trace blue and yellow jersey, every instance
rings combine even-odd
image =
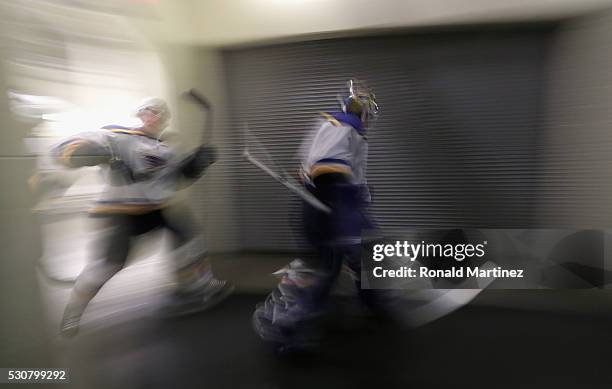
[[[145,213],[163,207],[174,194],[180,177],[173,167],[177,162],[177,156],[173,149],[163,142],[148,135],[139,129],[119,126],[106,126],[99,130],[82,132],[63,141],[53,149],[53,153],[58,161],[64,165],[72,168],[86,166],[101,165],[106,184],[95,206],[90,210],[94,213],[112,213],[135,214]]]
[[[323,174],[334,173],[340,173],[349,176],[352,183],[361,185],[366,183],[365,170],[368,150],[367,141],[364,135],[362,123],[357,116],[348,114],[333,114],[321,113],[323,120],[319,128],[307,147],[308,152],[303,164],[307,173],[312,180]]]

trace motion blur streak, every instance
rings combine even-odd
[[[606,0],[498,1],[335,0],[331,1],[221,0],[7,0],[0,2],[0,253],[0,367],[70,367],[73,388],[259,387],[449,387],[492,387],[515,366],[507,385],[527,387],[567,387],[578,376],[583,387],[610,387],[606,372],[611,305],[609,243],[612,220],[612,116],[608,101],[612,101],[612,3]],[[278,281],[270,274],[290,274],[286,264],[310,254],[302,232],[301,199],[244,158],[244,150],[293,184],[300,185],[300,147],[324,112],[337,111],[339,95],[349,79],[366,79],[382,109],[366,135],[369,152],[367,171],[374,239],[382,240],[404,230],[462,236],[472,229],[509,229],[515,238],[486,248],[515,267],[534,262],[534,247],[546,246],[545,271],[534,276],[535,283],[554,290],[431,290],[398,291],[404,301],[399,317],[414,326],[413,330],[370,316],[357,301],[351,271],[342,271],[333,293],[314,359],[287,365],[269,355],[251,327],[252,312]],[[69,341],[58,336],[61,318],[78,274],[98,255],[94,243],[106,232],[88,212],[104,190],[104,165],[67,169],[52,151],[67,138],[112,124],[112,136],[141,136],[134,149],[154,170],[164,163],[162,148],[177,150],[177,166],[212,164],[205,174],[180,187],[171,202],[191,208],[196,220],[194,243],[177,249],[171,235],[159,229],[147,235],[115,241],[134,245],[126,266],[113,264],[108,281],[83,313],[80,335]],[[187,267],[208,283],[210,262],[216,278],[236,284],[236,293],[216,308],[177,320],[160,315],[177,290],[175,256],[208,258]],[[151,121],[172,111],[168,127],[154,136],[140,132],[141,119]],[[208,111],[181,96],[195,87],[212,107]],[[65,163],[88,139],[80,139],[61,152]],[[563,237],[562,245],[547,244],[539,230]],[[134,111],[144,97],[156,97],[160,103]],[[553,289],[569,281],[587,291]],[[465,377],[476,365],[479,376]],[[159,153],[146,154],[145,143]],[[118,162],[114,154],[105,163]]]

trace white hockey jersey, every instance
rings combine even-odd
[[[361,123],[355,115],[338,114],[333,116],[322,112],[323,120],[317,132],[304,142],[301,149],[303,164],[303,169],[311,180],[322,174],[331,173],[343,173],[350,176],[353,184],[360,185],[366,185],[366,167],[368,152],[368,143],[361,129]]]
[[[118,160],[127,165],[130,174],[126,176],[125,171],[115,171],[107,164],[100,165],[107,184],[90,212],[97,213],[115,213],[138,214],[147,212],[164,207],[177,190],[177,185],[180,175],[172,166],[177,164],[178,156],[171,147],[157,139],[150,137],[137,129],[132,129],[109,126],[107,128],[80,133],[64,141],[54,148],[54,153],[60,162],[69,167],[78,167],[78,160],[75,159],[80,150],[94,150],[94,152],[110,156],[109,161]]]

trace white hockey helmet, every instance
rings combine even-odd
[[[138,116],[141,112],[145,110],[149,110],[155,113],[159,117],[160,121],[160,127],[163,128],[167,126],[169,121],[171,117],[171,112],[166,101],[160,98],[156,97],[150,97],[143,100],[138,106],[136,110],[135,116]]]

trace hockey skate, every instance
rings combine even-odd
[[[180,317],[205,311],[210,309],[222,302],[234,292],[235,286],[224,280],[213,279],[206,285],[202,291],[191,294],[176,292],[170,298],[168,304],[164,305],[160,310],[161,316],[169,318],[174,317]]]

